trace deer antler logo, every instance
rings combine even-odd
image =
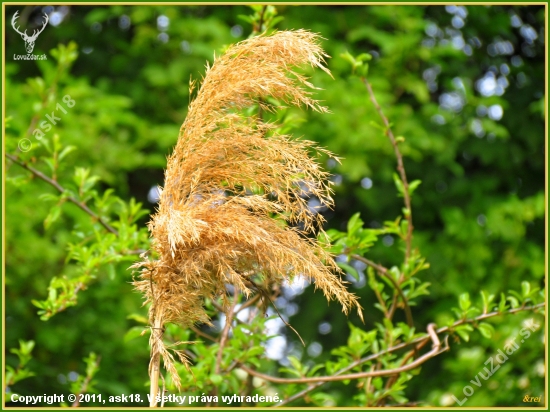
[[[35,42],[38,36],[44,29],[49,21],[49,17],[45,12],[44,16],[45,20],[41,29],[34,31],[32,36],[27,35],[26,30],[22,33],[17,26],[16,28],[16,19],[17,21],[19,10],[14,15],[11,22],[14,29],[18,34],[20,34],[25,43],[25,47],[28,54],[32,53],[35,45]]]

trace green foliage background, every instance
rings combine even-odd
[[[332,110],[330,115],[288,110],[294,135],[317,141],[342,158],[342,165],[324,162],[334,175],[336,210],[326,212],[327,228],[345,230],[348,219],[358,211],[367,227],[376,228],[401,213],[402,199],[397,198],[392,176],[396,168],[393,149],[375,122],[380,122],[364,88],[340,54],[372,53],[368,77],[397,137],[403,135],[402,151],[409,180],[423,180],[413,199],[414,243],[432,266],[420,276],[431,284],[430,291],[413,310],[418,331],[430,322],[445,324],[460,294],[467,293],[477,301],[481,289],[497,295],[528,282],[534,287],[544,287],[545,143],[544,7],[540,6],[402,6],[278,6],[278,29],[307,29],[322,34],[334,80],[321,72],[312,74],[318,97]],[[132,197],[153,212],[146,195],[152,186],[162,183],[165,160],[174,145],[189,102],[189,78],[199,79],[206,65],[229,44],[246,38],[252,28],[237,16],[251,14],[245,6],[112,6],[56,6],[55,13],[66,13],[58,26],[49,25],[37,40],[34,54],[47,53],[48,61],[14,61],[12,55],[25,53],[21,37],[6,25],[6,109],[5,150],[47,170],[42,160],[57,133],[61,146],[75,146],[57,170],[59,182],[72,181],[75,167],[90,169],[90,175],[101,177],[95,188],[100,195],[108,188],[126,202]],[[6,159],[5,322],[7,364],[16,367],[18,359],[8,349],[19,347],[18,340],[37,342],[28,366],[36,375],[9,388],[23,395],[67,393],[72,373],[84,374],[83,358],[93,351],[102,357],[94,388],[105,395],[147,393],[148,338],[126,334],[147,312],[132,287],[131,256],[93,269],[95,281],[78,294],[78,303],[44,322],[31,302],[44,300],[53,276],[80,276],[82,263],[66,261],[68,244],[75,241],[71,228],[91,229],[91,217],[67,202],[52,216],[53,202],[39,197],[56,191]],[[509,337],[515,336],[531,313],[491,319],[495,332],[491,340],[475,332],[468,342],[451,342],[451,351],[428,362],[404,390],[409,399],[422,405],[453,406],[450,394],[462,399],[462,390]],[[479,388],[465,406],[525,406],[523,396],[544,393],[544,333],[541,328],[483,387]],[[318,342],[324,350],[314,357],[294,343],[294,353],[304,364],[329,360],[331,349],[347,343],[348,322],[334,303],[330,305],[311,287],[293,300],[300,308],[289,320],[308,344]],[[32,136],[33,150],[19,154],[16,144],[27,134],[33,117],[42,120],[69,94],[76,104],[40,142]],[[401,244],[389,236],[369,251],[369,259],[388,265],[399,264]],[[368,287],[357,282],[350,284],[367,309],[364,327],[354,315],[350,321],[368,332],[381,315],[372,306],[375,297]],[[322,388],[341,406],[361,406],[354,384],[333,383]],[[138,234],[123,245],[129,250],[146,239],[146,215],[117,226]],[[39,8],[6,6],[6,22],[19,9],[26,28],[41,14]],[[482,78],[493,78],[504,90],[487,96],[479,92]],[[487,108],[502,107],[503,116],[487,116]],[[318,332],[321,322],[330,322],[330,334]],[[166,29],[159,28],[159,15],[170,19]],[[122,215],[124,206],[113,205],[111,213]],[[48,101],[54,83],[56,100]],[[290,332],[286,339],[297,340]]]

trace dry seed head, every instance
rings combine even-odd
[[[339,277],[340,272],[333,259],[314,239],[308,238],[306,234],[315,234],[323,220],[322,216],[308,208],[306,195],[318,198],[322,206],[332,207],[333,203],[326,173],[309,153],[313,151],[332,154],[309,141],[293,139],[275,132],[276,125],[264,122],[257,116],[244,116],[243,110],[258,104],[262,109],[272,111],[277,108],[265,102],[271,97],[286,105],[305,106],[322,113],[328,110],[311,97],[312,86],[304,75],[295,72],[293,68],[309,64],[331,74],[323,64],[326,55],[319,45],[319,35],[303,30],[278,32],[273,35],[255,37],[232,46],[208,68],[194,102],[190,104],[187,117],[181,128],[177,144],[169,159],[157,212],[149,225],[153,240],[152,246],[159,258],[154,261],[146,260],[139,264],[142,268],[140,279],[134,283],[152,304],[150,312],[151,321],[161,316],[163,324],[171,322],[187,325],[197,322],[209,322],[203,307],[204,299],[225,297],[226,283],[231,284],[247,295],[253,292],[247,278],[253,274],[261,274],[268,286],[280,283],[301,274],[312,280],[328,299],[338,299],[346,314],[353,306],[362,314],[356,296],[348,292]],[[164,358],[167,362],[165,351],[158,349]]]

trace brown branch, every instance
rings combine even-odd
[[[296,378],[283,378],[273,377],[256,371],[246,366],[241,364],[240,368],[250,374],[270,382],[287,384],[302,383],[307,383],[330,382],[365,378],[370,377],[376,377],[389,376],[402,373],[417,368],[428,360],[448,350],[448,346],[442,347],[436,332],[434,330],[435,324],[428,324],[428,338],[432,339],[432,348],[431,350],[407,365],[391,369],[365,372],[361,372],[342,375],[312,377]]]
[[[414,349],[408,352],[403,358],[401,362],[401,366],[406,364],[410,358],[415,356],[420,349],[429,341],[425,340],[417,345]],[[394,375],[389,377],[384,388],[388,391],[398,379],[398,375]],[[384,399],[389,395],[383,395],[383,397],[377,400],[377,406],[384,406],[385,404]]]
[[[268,5],[264,5],[262,8],[260,17],[259,26],[259,32],[261,32],[264,21],[265,11],[266,13]]]
[[[273,300],[269,295],[269,294],[263,287],[252,280],[243,276],[243,280],[251,287],[258,292],[259,298],[263,298],[266,303],[270,303],[280,319],[283,323],[297,335],[301,342],[304,347],[306,346],[301,336],[298,332],[290,323],[286,321],[276,306]],[[212,302],[213,306],[220,311],[224,310],[216,302]],[[245,323],[241,321],[237,319],[237,323]]]
[[[404,202],[408,213],[405,216],[408,222],[408,226],[406,240],[406,261],[409,257],[411,252],[411,247],[413,227],[411,203],[411,199],[409,193],[409,186],[403,162],[402,155],[398,147],[398,143],[395,138],[391,129],[390,124],[377,101],[371,86],[366,78],[362,76],[362,80],[366,87],[371,100],[383,122],[386,128],[386,133],[394,149],[395,155],[397,159],[397,168],[401,178],[404,188]]]
[[[397,351],[414,344],[426,343],[431,338],[428,336],[423,336],[408,342],[404,342],[387,349],[365,357],[356,361],[336,372],[334,375],[337,376],[365,363],[376,359],[386,354]],[[527,307],[522,307],[502,312],[497,311],[481,315],[475,318],[459,320],[452,325],[439,328],[435,332],[439,334],[443,333],[463,324],[475,323],[496,316],[508,314],[513,314],[524,311],[534,311],[545,306],[545,302],[539,304]],[[276,406],[283,406],[306,395],[312,391],[322,386],[327,382],[322,381],[312,384],[307,388],[278,403]]]
[[[240,306],[236,312],[236,314],[251,306],[257,302],[260,299],[261,295],[259,294],[257,294],[243,304]]]
[[[202,331],[194,326],[191,326],[190,329],[198,335],[203,337],[216,343],[218,342],[218,339]]]
[[[276,312],[280,320],[296,334],[304,347],[306,346],[304,341],[301,336],[298,332],[290,323],[286,321],[271,298],[267,292],[262,288],[256,284],[253,280],[249,279],[247,281],[251,282],[262,296],[262,297],[266,298],[268,302],[270,302],[273,308]]]
[[[226,316],[224,328],[221,335],[219,347],[216,360],[215,369],[215,374],[220,374],[221,370],[221,365],[223,354],[223,350],[227,341],[230,329],[232,324],[234,313],[235,307],[237,303],[239,292],[235,289],[234,297],[230,309],[226,312]]]
[[[385,115],[377,101],[371,85],[365,77],[361,77],[362,80],[369,94],[370,99],[383,122],[386,129],[385,134],[389,139],[393,147],[397,161],[397,167],[403,186],[403,194],[406,211],[405,216],[408,222],[407,233],[405,239],[406,246],[405,259],[406,264],[411,254],[411,248],[413,233],[413,226],[411,200],[409,192],[409,186],[403,162],[403,158],[398,146],[398,143],[391,129],[390,123]],[[392,302],[390,306],[389,314],[388,318],[391,319],[394,315],[397,304],[397,293],[394,292]],[[399,283],[401,283],[403,279],[403,275],[400,276]],[[400,293],[400,287],[395,290]],[[403,302],[407,302],[404,298]]]
[[[394,293],[390,307],[389,319],[392,319],[394,314],[397,307],[397,297],[398,297],[397,293],[394,292]]]
[[[381,265],[374,263],[374,262],[359,255],[351,255],[352,258],[363,262],[372,267],[379,273],[391,282],[395,289],[398,293],[403,301],[404,309],[406,316],[408,326],[413,327],[414,325],[411,309],[405,296],[399,284],[393,278],[388,272],[388,269]],[[393,312],[390,312],[389,320],[393,316]],[[393,308],[396,305],[392,305]]]
[[[6,157],[12,161],[30,172],[37,177],[51,185],[61,193],[65,194],[65,199],[76,205],[98,222],[107,230],[112,233],[118,236],[118,231],[107,223],[99,216],[89,208],[86,204],[71,196],[66,196],[66,189],[62,186],[56,181],[46,176],[46,175],[30,166],[26,163],[22,161],[16,156],[6,153]],[[135,251],[136,253],[139,251]]]
[[[226,316],[225,323],[223,330],[221,334],[219,346],[216,358],[215,367],[215,374],[220,375],[221,371],[221,366],[223,355],[223,351],[227,341],[232,324],[233,318],[235,314],[235,309],[238,299],[239,295],[239,291],[235,288],[233,296],[233,300],[229,309],[225,313]],[[216,385],[212,390],[211,394],[215,396],[218,395],[218,388]],[[207,407],[212,406],[210,400],[206,405]],[[218,407],[218,401],[213,405]]]
[[[214,308],[220,312],[224,312],[224,311],[223,307],[216,302],[212,301],[211,303]],[[246,323],[237,318],[235,318],[236,323],[240,324],[244,324]]]

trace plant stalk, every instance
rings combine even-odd
[[[157,399],[159,387],[160,365],[160,354],[158,350],[157,351],[158,344],[157,342],[161,340],[163,336],[163,333],[161,319],[158,315],[155,319],[154,324],[152,331],[151,346],[150,375],[150,407],[157,407]]]

